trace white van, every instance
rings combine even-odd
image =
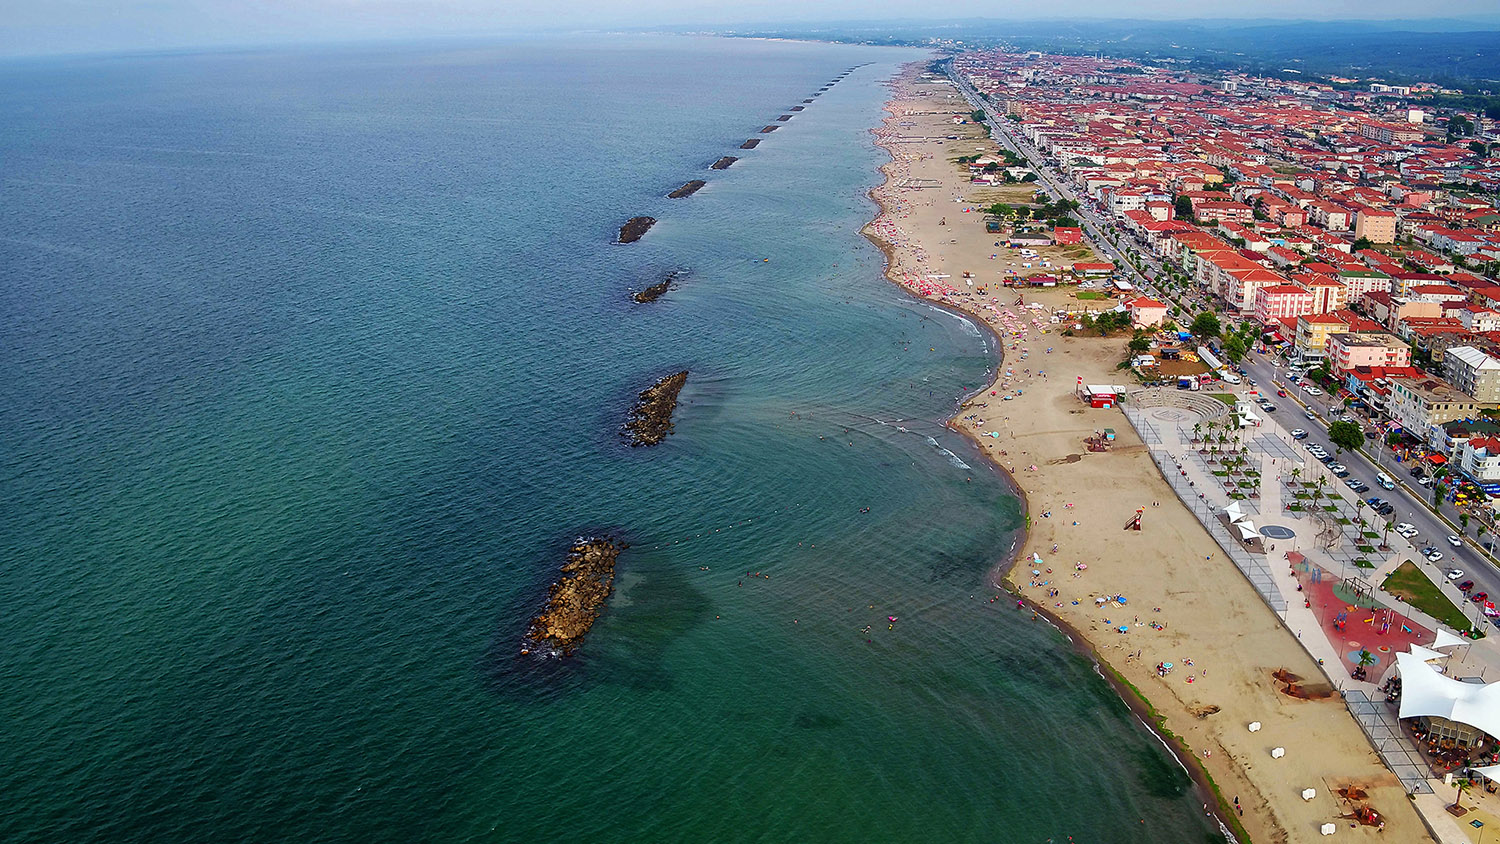
[[[1384,489],[1389,490],[1394,489],[1395,485],[1394,481],[1389,476],[1384,473],[1378,473],[1376,479],[1377,485]]]

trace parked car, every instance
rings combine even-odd
[[[1288,393],[1285,389],[1277,389],[1277,397],[1287,397]]]
[[[1481,591],[1470,594],[1470,600],[1477,604],[1481,604],[1488,600],[1488,592]]]
[[[1468,593],[1475,585],[1473,580],[1465,580],[1457,585],[1457,587],[1461,592]]]
[[[1432,484],[1432,479],[1428,477],[1423,477],[1418,480],[1418,485],[1425,487],[1430,487]]]
[[[1329,470],[1335,473],[1347,472],[1347,467],[1340,463],[1335,462],[1328,465]]]
[[[1277,409],[1275,405],[1268,402],[1261,404],[1261,406],[1267,413],[1273,412]]]
[[[1376,507],[1375,509],[1378,514],[1384,516],[1388,516],[1394,513],[1394,506],[1388,502],[1384,502]]]
[[[1304,439],[1308,436],[1308,432],[1299,428],[1291,430],[1290,434],[1293,438],[1299,440]]]
[[[1371,488],[1363,482],[1357,479],[1352,479],[1346,482],[1354,492],[1361,494],[1370,490]]]
[[[1324,392],[1320,389],[1313,386],[1309,386],[1304,389],[1306,393],[1311,396],[1321,396]]]
[[[1457,569],[1452,569],[1447,572],[1446,577],[1450,580],[1456,580],[1464,576],[1464,571]]]

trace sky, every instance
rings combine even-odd
[[[734,2],[703,0],[0,0],[0,55],[103,52],[456,35],[488,35],[540,30],[609,28],[627,26],[803,23],[824,20],[859,20],[985,18],[1211,18],[1358,19],[1495,17],[1496,0],[1430,0],[1419,5],[1406,0],[1179,0],[1050,0],[1046,3],[1003,0],[741,0]]]

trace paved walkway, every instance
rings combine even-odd
[[[1379,582],[1406,557],[1399,546],[1390,553],[1360,554],[1358,545],[1374,542],[1364,532],[1382,530],[1365,503],[1321,464],[1303,456],[1301,445],[1270,423],[1238,430],[1239,444],[1210,441],[1193,442],[1209,429],[1184,409],[1160,405],[1165,399],[1157,396],[1154,407],[1126,407],[1127,417],[1137,429],[1169,483],[1312,657],[1316,658],[1377,751],[1410,794],[1431,796],[1438,781],[1408,738],[1376,683],[1354,680],[1342,637],[1332,642],[1302,592],[1289,554],[1301,554],[1310,564],[1364,587],[1380,604],[1397,609],[1431,631],[1441,627],[1435,619],[1378,591]],[[1254,533],[1245,538],[1220,515],[1233,503],[1250,516]],[[1435,819],[1424,813],[1442,841],[1466,841],[1449,815]],[[1295,497],[1310,484],[1321,492],[1316,511],[1312,499]],[[1265,527],[1285,527],[1291,538],[1272,538],[1260,533]],[[1232,473],[1222,454],[1213,454],[1213,444],[1229,455]],[[1373,526],[1361,525],[1361,515]]]

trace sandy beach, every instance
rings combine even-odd
[[[1127,420],[1118,409],[1091,409],[1073,395],[1078,377],[1087,383],[1127,383],[1116,366],[1126,355],[1125,338],[1069,337],[1049,318],[1057,308],[1097,310],[1114,306],[1113,300],[1077,301],[1071,287],[1017,290],[1000,286],[1002,275],[1055,272],[1057,265],[1094,259],[1053,247],[1025,267],[985,229],[979,207],[997,201],[1016,202],[1016,188],[974,187],[955,158],[999,150],[979,125],[953,122],[970,111],[953,86],[923,79],[923,66],[913,64],[894,82],[888,117],[876,132],[878,143],[891,154],[886,183],[872,192],[883,212],[865,231],[888,255],[890,279],[915,295],[962,310],[988,325],[1003,345],[1004,360],[991,385],[966,403],[951,423],[1010,474],[1026,496],[1030,527],[1018,564],[1000,560],[991,585],[1012,589],[1085,640],[1100,661],[1141,693],[1180,742],[1179,756],[1210,776],[1221,797],[1216,813],[1235,819],[1254,842],[1322,840],[1320,824],[1338,822],[1338,840],[1431,841],[1426,828],[1395,777],[1384,767],[1336,693],[1322,700],[1297,700],[1282,693],[1271,675],[1279,669],[1322,681],[1322,671],[1167,486]],[[1387,821],[1383,832],[1342,819],[1351,808],[1337,790],[1359,788]],[[1083,440],[1108,426],[1118,437],[1108,452],[1089,452]],[[1144,508],[1141,532],[1123,530],[1138,508]],[[1173,662],[1174,671],[1160,677],[1157,664]],[[1272,759],[1271,747],[1286,747],[1285,758]],[[1318,790],[1310,802],[1299,794],[1306,786]],[[1253,720],[1264,725],[1258,733],[1246,730]]]

